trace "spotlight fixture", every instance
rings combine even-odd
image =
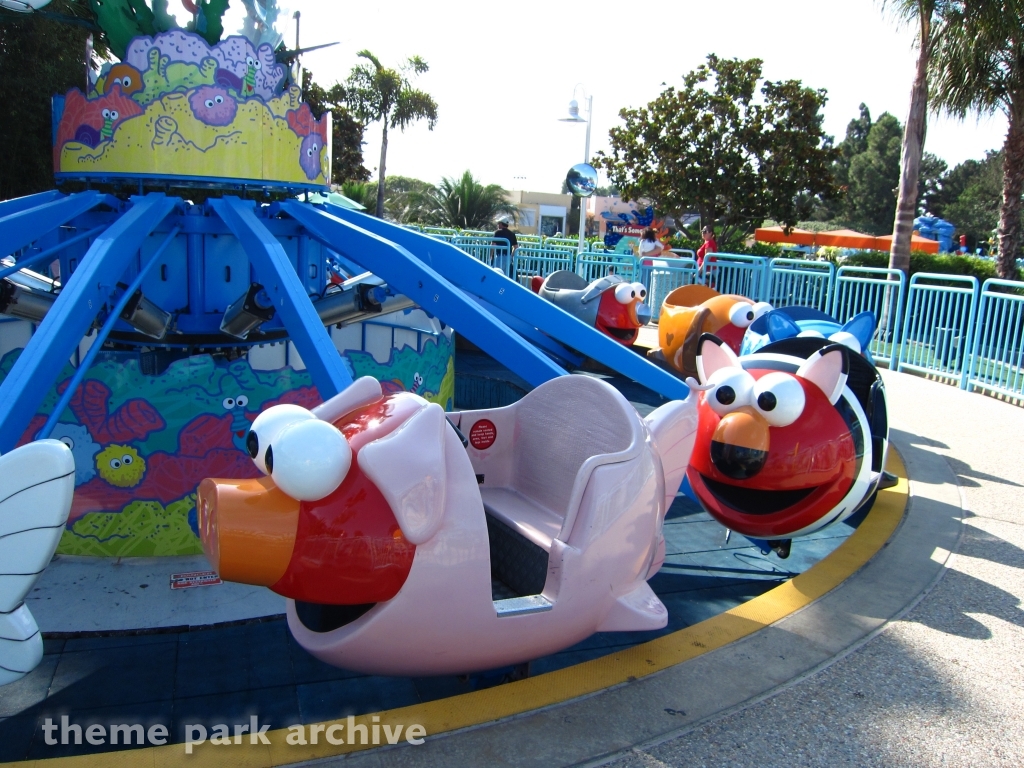
[[[0,313],[38,323],[44,318],[56,299],[56,294],[42,291],[22,280],[20,273],[15,273],[0,281]]]
[[[141,333],[155,339],[162,339],[166,334],[172,319],[172,315],[145,297],[140,289],[135,292],[126,305],[120,316],[124,320]]]
[[[274,304],[260,283],[252,283],[246,292],[226,309],[220,328],[221,332],[233,337],[243,340],[247,338],[248,334],[259,327],[263,323],[272,319],[275,314]]]

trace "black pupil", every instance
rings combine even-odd
[[[266,453],[265,460],[265,465],[268,473],[273,474],[273,457],[272,446],[268,446]]]
[[[763,392],[758,397],[757,403],[761,410],[766,411],[773,411],[777,405],[777,398],[772,392]]]
[[[728,385],[719,387],[716,393],[716,398],[722,405],[728,405],[734,402],[736,397],[735,390]]]
[[[259,448],[259,442],[256,433],[250,430],[246,439],[246,447],[249,454],[252,459],[255,459],[258,454]]]
[[[748,321],[752,321],[754,318],[754,314],[752,311],[748,311],[746,318]]]

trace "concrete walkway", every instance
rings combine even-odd
[[[1024,610],[1024,409],[911,376],[885,372],[895,443],[912,456],[939,456],[948,467],[966,511],[956,551],[941,579],[917,604],[866,644],[812,677],[783,687],[772,697],[656,744],[639,746],[614,759],[595,761],[616,768],[654,768],[666,765],[723,766],[879,765],[884,766],[1021,766],[1024,762],[1020,747],[1024,742]]]
[[[516,719],[429,740],[424,746],[366,753],[324,763],[350,766],[575,765],[651,768],[686,766],[1017,766],[1022,765],[1024,682],[1024,610],[1024,512],[1020,509],[1024,479],[1024,409],[914,377],[886,372],[893,440],[907,462],[912,494],[905,521],[886,547],[854,577],[816,603],[753,636],[624,687]]]

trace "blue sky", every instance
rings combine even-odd
[[[763,58],[766,78],[800,80],[807,86],[828,89],[825,129],[840,138],[864,101],[875,118],[886,110],[905,120],[916,58],[912,31],[898,26],[876,0],[721,0],[710,2],[649,0],[643,3],[579,2],[525,0],[502,4],[448,0],[425,2],[342,3],[335,0],[293,0],[289,5],[302,11],[302,45],[338,41],[341,45],[305,56],[303,63],[324,86],[346,77],[360,49],[371,49],[387,66],[419,53],[432,68],[416,82],[439,102],[439,122],[432,133],[423,124],[390,136],[386,171],[434,182],[467,169],[486,182],[517,189],[558,192],[568,167],[583,159],[585,126],[559,122],[578,82],[594,97],[592,151],[607,146],[607,136],[621,107],[644,105],[668,84],[676,85],[712,51],[722,57]],[[1002,115],[977,121],[930,117],[926,148],[952,165],[1001,146],[1007,125]],[[379,156],[379,126],[369,127],[364,155],[367,167],[375,170]]]

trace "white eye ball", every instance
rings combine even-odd
[[[220,104],[224,102],[224,98],[219,95],[214,98],[215,103]]]
[[[755,320],[759,318],[773,309],[772,305],[767,302],[758,302],[753,305],[753,312]]]
[[[110,460],[110,466],[115,469],[120,468],[121,464],[120,460],[115,458]]]
[[[773,372],[755,381],[753,392],[753,400],[756,408],[772,427],[785,427],[795,422],[803,412],[805,404],[805,395],[802,385],[795,377],[780,372]]]
[[[255,69],[259,70],[263,67],[261,61],[257,60],[254,62]]]
[[[317,419],[310,411],[297,405],[284,404],[274,406],[259,414],[254,421],[246,438],[247,451],[260,471],[269,476],[272,472],[274,457],[267,459],[267,449],[274,443],[281,432],[287,427],[297,423]]]
[[[239,395],[235,400],[235,404],[239,407],[243,407],[243,408],[247,406],[249,401],[248,397],[244,395]]]
[[[115,121],[117,120],[119,116],[119,112],[115,110],[110,110],[110,119]]]
[[[743,302],[738,302],[729,310],[729,318],[731,323],[735,326],[741,328],[745,328],[749,326],[755,318],[754,311],[754,305]]]
[[[862,352],[861,344],[855,336],[847,331],[837,331],[828,337],[829,340],[843,345],[853,350],[859,354]]]
[[[823,334],[816,330],[805,330],[798,333],[797,337],[802,338],[824,338]]]
[[[58,439],[66,445],[67,445],[69,449],[73,449],[75,444],[73,439],[67,436],[64,436]]]
[[[247,66],[254,66],[254,59],[251,57],[247,57],[246,62]]]
[[[615,299],[622,304],[629,304],[636,296],[635,288],[632,284],[626,283],[620,283],[614,290]]]
[[[750,404],[754,383],[753,377],[744,370],[737,368],[724,368],[714,372],[708,383],[714,387],[705,393],[706,402],[719,416],[723,416],[743,406]]]
[[[235,402],[234,398],[228,397],[222,400],[222,407],[226,410],[230,410],[234,408]]]
[[[121,457],[121,460],[124,465],[129,465],[133,463],[133,457],[126,454]]]
[[[337,489],[348,473],[352,460],[351,449],[341,432],[332,425],[318,419],[313,419],[291,424],[283,429],[268,448],[273,454],[272,479],[284,493],[301,501],[313,501],[324,498]]]
[[[211,99],[207,99],[204,103],[207,108],[212,108],[214,105],[214,101]]]
[[[638,282],[634,282],[632,286],[636,295],[641,301],[645,300],[647,295],[647,291],[643,284]]]
[[[111,114],[109,109],[103,109],[101,114],[104,119],[109,119]]]
[[[127,88],[131,86],[132,81],[130,77],[128,76],[124,76],[121,81],[123,87]]]

